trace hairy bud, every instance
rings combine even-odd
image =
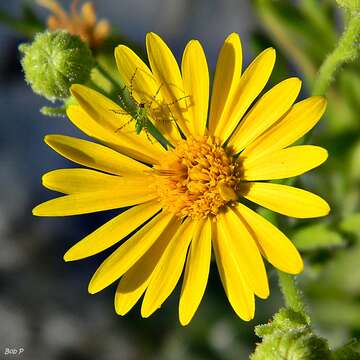
[[[331,354],[326,341],[313,333],[305,316],[290,309],[281,309],[274,317],[273,321],[268,324],[257,326],[255,331],[258,336],[262,337],[262,343],[257,346],[255,353],[251,356],[251,360],[277,360],[281,359],[304,360],[331,360]]]
[[[38,34],[35,39],[31,44],[24,44],[20,45],[19,49],[23,56],[21,63],[24,70],[26,80],[30,85],[35,93],[39,94],[51,101],[69,98],[70,94],[70,86],[75,83],[84,83],[88,81],[90,77],[91,70],[94,65],[94,60],[91,52],[88,46],[77,36],[72,35],[64,31],[46,32]]]

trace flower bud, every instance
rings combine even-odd
[[[264,338],[262,343],[257,348],[254,354],[252,355],[251,360],[277,360],[282,359],[305,360],[330,360],[331,358],[330,352],[324,339],[322,339],[307,331],[303,332],[299,331],[291,331],[287,333],[277,332],[271,336]]]
[[[45,32],[37,35],[33,43],[20,45],[19,49],[23,56],[21,63],[24,70],[26,80],[30,85],[35,93],[43,96],[51,101],[68,98],[70,95],[70,86],[75,83],[84,83],[88,81],[90,77],[91,70],[94,65],[94,60],[91,52],[88,46],[77,36],[71,35],[63,30],[56,32]]]
[[[251,360],[277,360],[281,359],[304,360],[331,360],[331,354],[326,341],[313,333],[311,328],[308,323],[308,319],[302,314],[289,309],[281,309],[274,317],[273,321],[265,325],[256,326],[256,334],[263,338],[261,343],[257,347],[255,353],[251,356]]]

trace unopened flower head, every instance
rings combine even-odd
[[[77,36],[72,35],[64,31],[48,32],[39,33],[31,44],[24,44],[20,45],[19,49],[23,55],[21,62],[25,75],[26,80],[30,85],[35,93],[43,96],[52,101],[69,98],[70,94],[70,86],[75,83],[84,83],[89,80],[94,61],[92,54],[88,46]]]
[[[68,13],[64,10],[56,0],[37,0],[38,4],[49,9],[53,13],[48,19],[48,27],[50,31],[61,30],[65,30],[74,35],[77,35],[93,49],[99,47],[109,35],[110,31],[110,23],[106,20],[97,21],[95,8],[92,2],[86,2],[83,4],[79,13],[77,9],[79,1],[77,0],[73,0],[70,8],[70,12]]]
[[[147,115],[173,147],[164,147],[143,131],[136,135],[133,119],[117,104],[97,92],[82,85],[74,85],[71,90],[79,105],[68,107],[68,117],[79,128],[105,145],[62,135],[49,135],[44,141],[61,155],[87,168],[55,170],[43,176],[43,185],[66,195],[38,205],[33,211],[37,216],[61,216],[82,214],[124,207],[130,207],[73,246],[64,256],[66,261],[79,260],[103,251],[131,234],[100,266],[90,281],[89,292],[96,293],[118,280],[114,306],[118,314],[125,315],[143,296],[141,315],[146,318],[156,311],[171,294],[184,271],[179,307],[180,322],[184,325],[189,323],[200,303],[207,285],[212,249],[226,294],[236,314],[244,320],[253,319],[255,310],[255,295],[263,299],[269,296],[269,286],[263,258],[282,271],[293,274],[301,273],[303,266],[302,259],[292,242],[277,228],[243,203],[244,199],[284,215],[299,218],[323,217],[329,213],[329,205],[319,196],[298,188],[269,182],[302,174],[320,165],[327,159],[326,149],[310,145],[290,146],[316,125],[326,108],[326,100],[317,96],[295,103],[302,83],[298,78],[287,78],[259,97],[271,74],[275,61],[275,49],[269,48],[258,55],[243,73],[241,43],[238,34],[231,34],[226,40],[219,54],[211,97],[208,66],[201,44],[193,39],[185,48],[180,69],[171,51],[159,36],[150,32],[146,40],[150,68],[128,47],[121,45],[116,48],[115,55],[120,74],[138,104],[147,104]]]
[[[332,357],[326,340],[314,334],[312,329],[302,314],[289,309],[282,308],[275,314],[273,319],[269,324],[257,326],[255,331],[258,336],[262,338],[262,342],[257,345],[255,353],[251,355],[250,360],[276,360],[283,359],[306,360],[330,360]]]

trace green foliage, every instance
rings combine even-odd
[[[305,226],[294,232],[291,238],[298,249],[304,251],[311,251],[325,248],[326,249],[334,247],[343,246],[346,244],[346,240],[337,232],[334,230],[332,230],[329,224],[322,222],[324,223],[318,223]]]
[[[340,228],[345,232],[356,235],[360,240],[360,213],[354,213],[342,220],[340,224]]]
[[[354,346],[356,345],[357,341],[355,340],[336,350],[333,354],[333,360],[360,360],[360,353],[359,353],[354,350]]]
[[[283,308],[273,316],[273,321],[265,325],[256,326],[255,331],[258,336],[262,338],[262,343],[258,345],[254,353],[250,358],[252,360],[277,360],[281,359],[298,360],[331,360],[331,354],[326,340],[319,337],[314,334],[305,317],[299,312]]]
[[[25,78],[32,88],[34,92],[52,101],[69,98],[70,94],[70,86],[75,83],[84,83],[89,80],[91,71],[94,65],[94,60],[88,45],[81,41],[80,37],[71,35],[63,30],[56,32],[49,32],[39,33],[31,44],[23,44],[18,48],[23,55],[21,62],[25,74]]]
[[[308,320],[306,316],[300,312],[298,312],[288,308],[281,308],[274,316],[272,321],[267,324],[263,325],[259,325],[255,327],[255,332],[258,337],[264,337],[268,336],[277,331],[281,332],[286,331],[289,329],[305,330],[308,326]]]

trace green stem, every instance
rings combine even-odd
[[[96,82],[91,79],[84,85],[86,85],[100,93],[104,95],[105,96],[109,97],[111,100],[115,101],[117,100],[105,91],[104,90],[104,89],[99,86],[98,85]]]
[[[102,76],[110,82],[114,89],[119,90],[120,90],[125,86],[121,81],[121,84],[120,84],[113,79],[113,78],[102,65],[98,62],[97,61],[95,66]]]
[[[290,275],[280,271],[278,271],[279,282],[280,288],[284,297],[285,302],[286,306],[296,311],[301,313],[306,314],[305,309],[305,305],[303,301],[303,297],[301,291],[296,285],[296,281],[295,276]]]
[[[279,281],[279,286],[284,298],[285,305],[295,311],[300,312],[308,319],[308,322],[310,322],[310,318],[306,314],[305,309],[305,305],[303,301],[303,297],[301,291],[296,284],[296,280],[295,276],[285,273],[279,270],[277,270]],[[277,214],[273,214],[275,215],[273,221],[275,226],[280,227]]]
[[[120,107],[121,105],[127,113],[134,118],[136,118],[138,110],[138,104],[136,104],[128,90],[125,84],[121,85],[115,81],[103,67],[97,61],[96,67],[103,77],[107,79],[112,85],[121,101]],[[146,128],[149,133],[160,143],[165,146],[165,145],[172,146],[170,142],[166,139],[156,127],[150,120],[147,116],[146,118]]]
[[[351,16],[346,28],[340,38],[336,47],[331,54],[330,53],[321,66],[317,77],[315,80],[312,93],[315,95],[324,95],[333,81],[336,71],[345,63],[352,61],[354,61],[359,54],[359,46],[358,42],[360,33],[360,15],[354,12]]]

